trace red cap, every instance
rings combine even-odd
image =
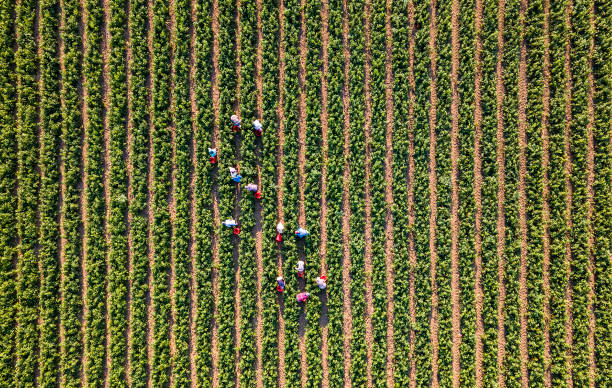
[[[211,157],[209,159],[210,163],[214,164],[218,161],[217,160],[216,156]]]
[[[260,199],[262,195],[260,191],[256,191],[254,195],[256,199]]]
[[[236,125],[233,125],[232,129],[234,132],[238,132],[240,129],[240,127]]]
[[[241,231],[239,227],[234,227],[233,230],[233,234],[236,235],[240,234],[240,230]]]
[[[282,240],[282,236],[279,232],[276,236],[275,240],[278,242],[281,242]]]

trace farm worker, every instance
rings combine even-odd
[[[210,157],[210,160],[209,158],[210,163],[215,164],[217,161],[217,152],[216,148],[208,148],[208,152]]]
[[[259,120],[255,120],[253,123],[254,129],[254,133],[257,137],[261,136],[263,131],[262,129],[262,125]]]
[[[258,186],[255,184],[251,183],[246,186],[246,188],[249,192],[253,192],[256,199],[257,197],[257,199],[261,198],[261,194],[258,190]]]
[[[302,239],[310,234],[309,233],[309,232],[303,228],[299,227],[298,230],[295,231],[295,235],[299,238]]]
[[[236,115],[235,114],[231,116],[230,120],[232,121],[233,125],[232,129],[234,132],[238,132],[239,131],[241,126],[241,122],[240,118]]]
[[[302,278],[304,277],[304,273],[305,267],[304,261],[300,260],[297,263],[296,269],[298,277]]]
[[[280,276],[276,278],[277,286],[276,285],[276,290],[281,293],[284,292],[285,286],[285,282],[282,276]]]
[[[326,277],[325,275],[321,275],[321,276],[316,278],[315,280],[319,288],[322,290],[326,288]]]
[[[307,292],[303,292],[298,294],[297,295],[297,302],[306,302],[310,295],[311,294]]]
[[[280,222],[276,225],[277,235],[275,239],[277,242],[281,242],[282,240],[282,234],[284,230],[284,225]]]
[[[242,176],[238,174],[238,172],[235,168],[231,167],[229,167],[229,170],[233,181],[239,183],[242,177]]]

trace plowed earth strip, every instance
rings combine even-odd
[[[198,387],[196,360],[198,356],[197,349],[197,338],[196,334],[197,310],[198,303],[197,294],[198,285],[197,278],[197,261],[196,226],[198,222],[196,204],[196,171],[198,171],[198,163],[196,155],[197,144],[196,143],[198,109],[196,99],[196,78],[197,74],[196,65],[196,37],[197,15],[197,4],[196,0],[191,0],[190,4],[191,8],[190,42],[189,83],[189,94],[191,111],[192,133],[190,150],[191,154],[191,170],[189,191],[190,205],[190,233],[189,250],[191,267],[190,268],[191,275],[190,284],[190,309],[189,330],[190,334],[189,345],[189,354],[191,387]]]
[[[505,171],[504,138],[503,106],[505,95],[503,81],[503,65],[504,41],[503,36],[504,24],[505,0],[499,0],[498,4],[497,25],[497,54],[496,77],[496,112],[497,130],[496,137],[497,145],[496,149],[497,177],[497,250],[498,267],[497,271],[498,279],[497,322],[498,320],[497,335],[497,367],[498,387],[503,388],[505,385],[504,364],[505,358],[505,349],[504,314],[506,291],[504,280],[505,276],[505,258],[504,254],[505,246],[505,221],[504,214],[505,192]]]
[[[543,330],[544,342],[544,387],[551,388],[551,372],[550,367],[551,363],[550,342],[550,235],[549,231],[550,221],[550,213],[549,200],[550,196],[549,179],[549,127],[550,105],[550,90],[549,86],[550,82],[550,39],[549,24],[550,0],[544,0],[544,30],[543,43],[544,47],[543,72],[542,118],[541,122],[542,130],[541,134],[542,142],[542,159],[541,163],[542,175],[542,217],[543,229],[542,233],[543,253],[543,262],[542,266],[543,275],[542,286],[544,293],[543,311],[544,317],[544,326]]]
[[[437,188],[436,165],[436,135],[435,131],[436,123],[437,94],[436,90],[437,84],[437,14],[436,10],[437,6],[437,0],[431,0],[431,11],[429,31],[430,31],[429,40],[430,73],[431,77],[430,86],[429,133],[430,144],[429,153],[429,203],[430,207],[429,228],[430,270],[432,295],[431,296],[431,304],[432,308],[430,322],[430,328],[432,355],[431,354],[432,380],[432,387],[439,387],[438,374],[438,300],[436,276],[437,260],[436,237],[437,209]]]
[[[482,45],[482,34],[483,4],[482,0],[476,0],[475,9],[475,70],[474,93],[474,126],[475,130],[474,137],[474,186],[475,218],[474,235],[475,241],[474,245],[475,253],[475,280],[474,289],[476,318],[475,341],[475,384],[477,388],[481,388],[483,375],[482,365],[483,359],[483,348],[482,339],[484,335],[484,326],[482,317],[483,303],[483,293],[481,281],[482,273],[482,239],[481,235],[482,215],[482,168],[481,153],[482,125],[481,90],[482,78],[482,65],[481,61]]]
[[[460,308],[459,249],[458,245],[459,235],[459,216],[458,212],[459,204],[458,170],[459,152],[458,138],[459,128],[459,94],[458,89],[459,77],[458,73],[459,65],[459,0],[453,0],[451,19],[452,31],[451,35],[452,47],[451,80],[451,93],[452,97],[451,106],[452,125],[451,130],[451,224],[451,298],[452,320],[452,379],[453,387],[458,388],[460,383],[460,347],[461,343]]]
[[[132,46],[131,44],[130,1],[126,1],[125,6],[125,13],[127,21],[125,28],[126,40],[126,56],[125,67],[127,84],[126,129],[126,137],[127,145],[124,154],[124,158],[126,158],[127,182],[127,207],[129,210],[134,199],[133,186],[133,133],[132,110],[132,74],[130,65],[133,60]],[[133,264],[133,245],[132,228],[133,216],[131,211],[127,211],[127,218],[126,227],[127,243],[128,247],[127,252],[127,265],[128,281],[126,293],[127,297],[126,306],[127,315],[126,319],[127,325],[126,331],[127,335],[126,380],[128,387],[132,387],[132,378],[131,357],[133,350],[133,340],[132,292],[133,288],[132,272]]]
[[[391,21],[391,16],[392,0],[386,0],[385,31],[386,52],[385,65],[385,107],[386,113],[385,143],[386,148],[385,163],[385,202],[386,206],[385,229],[386,286],[387,298],[387,329],[386,338],[387,346],[386,369],[386,379],[388,388],[394,386],[394,375],[393,371],[394,363],[395,346],[394,339],[394,277],[393,268],[394,254],[393,229],[394,223],[392,210],[394,205],[393,192],[393,148],[392,144],[394,123],[393,78],[392,53],[393,41]]]
[[[372,245],[371,196],[370,182],[371,172],[371,136],[372,114],[371,79],[371,64],[372,60],[371,49],[371,0],[366,0],[364,9],[365,27],[365,82],[364,86],[365,94],[365,111],[364,109],[365,123],[366,154],[365,161],[365,250],[364,258],[365,286],[365,300],[366,304],[365,317],[365,332],[367,365],[366,363],[367,387],[369,388],[373,387],[372,374],[372,350],[374,341],[372,317],[374,309],[373,305],[372,272],[373,268],[372,259]]]
[[[528,388],[528,362],[527,305],[528,301],[527,288],[527,272],[528,268],[527,257],[527,197],[526,190],[527,168],[526,152],[527,148],[527,119],[526,115],[527,99],[527,50],[525,38],[525,14],[527,10],[527,0],[521,0],[519,13],[520,27],[520,44],[518,78],[518,94],[519,168],[519,188],[518,186],[519,206],[520,258],[519,277],[519,310],[520,332],[519,346],[520,354],[521,387]]]
[[[351,176],[349,160],[350,154],[350,96],[349,92],[350,56],[349,31],[348,0],[343,0],[343,35],[342,39],[343,43],[344,65],[344,81],[342,97],[343,111],[344,146],[343,155],[345,161],[343,175],[343,193],[342,206],[343,212],[342,225],[343,235],[342,239],[343,245],[342,273],[343,285],[343,349],[344,371],[344,381],[347,386],[351,386],[352,382],[350,373],[351,363],[351,355],[350,351],[352,336],[352,312],[350,287],[351,283],[350,274],[351,268],[350,245],[350,220],[351,214],[349,189]]]

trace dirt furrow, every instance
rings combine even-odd
[[[542,145],[542,158],[541,162],[542,178],[542,218],[543,228],[542,233],[543,255],[542,269],[543,273],[542,286],[544,293],[543,309],[544,321],[543,333],[544,341],[543,353],[544,359],[544,386],[548,388],[552,387],[550,367],[551,363],[550,340],[550,235],[549,231],[550,221],[550,213],[549,200],[550,196],[549,177],[549,146],[550,148],[549,135],[550,97],[550,39],[549,24],[550,0],[544,0],[544,29],[543,44],[544,48],[543,69],[543,83],[541,131]]]
[[[213,313],[211,350],[212,356],[212,386],[218,386],[219,382],[219,338],[218,307],[220,300],[218,270],[220,264],[218,244],[218,234],[216,231],[212,237],[212,244],[213,262],[211,272],[211,278],[213,297]],[[220,109],[219,94],[219,38],[219,11],[218,0],[212,0],[212,34],[213,38],[212,45],[212,77],[211,81],[212,93],[212,100],[214,119],[213,132],[211,142],[211,147],[216,148],[219,143],[219,113]],[[219,201],[218,184],[215,178],[212,184],[212,207],[213,223],[216,228],[219,217]],[[213,171],[214,177],[216,177],[216,171]]]
[[[392,209],[394,205],[393,190],[393,148],[392,144],[394,124],[393,75],[392,55],[393,39],[391,20],[392,4],[392,0],[386,0],[385,9],[385,42],[386,46],[385,71],[385,105],[386,117],[385,140],[386,151],[385,158],[385,202],[386,206],[385,229],[385,251],[387,306],[387,325],[386,340],[387,344],[386,371],[386,376],[387,386],[391,387],[394,386],[394,356],[395,352],[394,331],[394,274],[393,270],[394,260],[394,222]]]
[[[497,123],[496,140],[497,188],[497,253],[498,265],[497,272],[498,278],[497,325],[497,367],[498,387],[503,388],[505,385],[504,364],[505,360],[505,348],[504,315],[506,292],[505,283],[505,258],[504,254],[505,246],[505,219],[504,215],[505,191],[505,171],[503,105],[505,96],[503,74],[504,70],[502,65],[504,50],[504,41],[503,36],[505,17],[505,0],[498,0],[497,27],[497,53],[496,76],[496,119]]]
[[[306,69],[307,45],[306,36],[307,32],[305,12],[306,0],[301,0],[300,5],[300,21],[301,27],[299,41],[299,57],[298,80],[299,89],[298,112],[299,121],[298,134],[298,150],[297,154],[298,162],[298,224],[303,227],[306,223],[305,204],[305,195],[304,190],[306,179],[306,145],[305,141],[306,135],[306,120],[307,116],[306,105]],[[307,379],[306,326],[306,311],[308,307],[304,306],[300,312],[298,333],[300,333],[299,344],[301,376],[301,384],[302,388],[306,387]],[[299,260],[303,260],[307,266],[305,250],[302,246],[298,245],[298,254]],[[305,284],[300,286],[300,292],[304,291]]]
[[[79,212],[81,216],[81,223],[79,229],[79,234],[81,238],[80,283],[82,306],[82,311],[80,316],[81,328],[81,339],[83,346],[81,362],[81,379],[84,386],[88,385],[86,369],[87,363],[87,339],[86,334],[87,324],[86,320],[89,313],[87,301],[88,290],[87,283],[88,276],[87,269],[87,240],[86,233],[88,225],[87,204],[87,200],[86,196],[87,190],[88,176],[86,167],[88,156],[87,132],[89,124],[88,115],[88,92],[86,87],[87,81],[83,70],[78,92],[81,105],[82,122],[81,145],[82,150],[80,168],[81,185],[79,205]],[[87,31],[88,13],[86,7],[85,0],[80,0],[80,10],[81,16],[78,22],[78,28],[82,43],[81,48],[81,69],[85,69],[85,64],[84,60],[87,50],[87,41],[88,43]]]
[[[148,245],[148,260],[149,266],[147,270],[148,296],[147,294],[147,352],[148,356],[147,379],[147,384],[148,388],[152,388],[152,368],[154,353],[153,349],[155,324],[154,321],[154,307],[153,303],[154,285],[152,270],[154,266],[155,249],[153,239],[154,215],[153,203],[154,195],[154,169],[153,146],[154,120],[153,97],[153,88],[154,84],[153,73],[153,0],[148,0],[147,7],[148,28],[147,39],[149,55],[148,60],[149,75],[146,83],[148,92],[149,126],[148,161],[147,184],[147,207],[148,229],[147,243]]]
[[[344,140],[343,151],[344,162],[342,207],[343,211],[342,226],[343,234],[342,238],[343,250],[342,266],[343,294],[343,349],[344,371],[344,381],[346,385],[351,386],[352,382],[350,373],[351,365],[352,316],[352,306],[350,296],[351,277],[350,272],[352,266],[350,252],[350,221],[351,215],[349,187],[351,178],[350,163],[350,96],[349,92],[350,72],[350,54],[349,31],[348,0],[343,0],[343,35],[342,39],[344,63],[344,80],[342,96]]]
[[[429,203],[430,207],[429,228],[430,270],[432,292],[431,297],[431,304],[432,308],[430,322],[430,330],[432,354],[431,357],[432,379],[431,385],[435,388],[439,386],[438,375],[438,330],[439,326],[438,317],[438,300],[436,276],[437,262],[436,235],[437,211],[437,187],[436,164],[436,136],[435,129],[436,125],[437,91],[437,19],[436,9],[437,5],[437,0],[431,0],[431,12],[429,29],[430,33],[429,37],[430,81],[429,137],[430,142],[429,155]]]
[[[132,74],[130,65],[133,61],[133,56],[131,40],[130,6],[130,1],[126,1],[125,6],[125,13],[127,22],[125,28],[126,52],[125,68],[127,85],[126,108],[126,148],[124,152],[124,158],[126,159],[127,181],[127,208],[129,209],[134,200],[133,185],[133,132],[132,109]],[[131,359],[133,344],[133,326],[132,303],[133,277],[132,279],[133,259],[133,243],[132,230],[133,216],[132,212],[128,210],[126,220],[127,254],[127,278],[128,280],[126,293],[127,297],[126,304],[126,310],[127,314],[126,321],[127,325],[126,330],[127,341],[126,342],[126,382],[129,388],[132,386],[132,374]]]
[[[519,308],[520,334],[519,345],[520,355],[521,387],[528,388],[528,358],[527,305],[528,301],[527,288],[527,272],[528,268],[527,257],[527,196],[526,192],[527,164],[526,156],[527,146],[527,118],[526,114],[527,100],[527,50],[525,38],[525,18],[527,10],[527,0],[521,0],[519,13],[520,27],[520,44],[518,78],[518,117],[519,163],[519,183],[518,188],[519,206],[518,210],[519,220],[520,250],[519,285]]]
[[[189,354],[191,387],[195,388],[198,386],[196,361],[198,356],[196,328],[198,299],[197,294],[198,285],[197,278],[197,247],[196,238],[197,234],[196,227],[198,223],[196,204],[196,179],[198,168],[198,161],[196,155],[197,146],[196,139],[198,110],[196,96],[196,78],[197,74],[196,65],[196,37],[197,15],[197,5],[196,0],[190,0],[191,10],[190,40],[189,85],[189,93],[191,112],[192,131],[190,148],[191,158],[191,173],[189,182],[190,214],[190,233],[189,250],[191,267],[190,268],[191,277],[190,282],[190,309],[189,330],[190,334],[189,345]]]
[[[414,109],[415,101],[415,92],[416,86],[414,74],[414,65],[415,33],[410,32],[408,52],[409,68],[408,75],[409,89],[408,142],[408,169],[407,192],[408,226],[412,228],[415,224],[414,199],[414,171],[415,167],[414,156],[414,135],[415,113]],[[417,264],[416,251],[414,233],[409,233],[409,261],[410,265],[409,282],[409,310],[411,327],[409,337],[409,350],[410,374],[410,388],[416,388],[416,363],[414,353],[416,336],[413,323],[416,322],[415,279],[414,270]],[[414,31],[415,21],[415,13],[414,2],[410,1],[408,5],[408,9],[409,31]]]
[[[482,317],[483,303],[483,291],[481,282],[482,272],[482,239],[481,235],[482,215],[482,168],[481,151],[482,129],[482,117],[483,113],[481,104],[482,66],[481,60],[482,46],[483,0],[476,0],[475,7],[475,22],[474,26],[475,32],[475,69],[474,92],[474,189],[475,214],[474,235],[475,242],[474,244],[475,256],[475,282],[474,286],[476,321],[475,338],[475,384],[477,388],[482,388],[483,371],[482,369],[483,355],[483,345],[482,341],[484,334],[484,326]]]
[[[256,317],[255,332],[256,362],[255,366],[256,376],[256,388],[263,388],[263,358],[262,354],[263,344],[263,301],[261,297],[261,277],[264,272],[263,263],[263,244],[262,239],[263,211],[261,202],[257,201],[255,205],[255,237],[256,275]],[[255,74],[257,97],[256,103],[257,115],[259,118],[263,118],[263,85],[262,66],[263,56],[262,52],[263,48],[263,31],[261,13],[262,15],[262,0],[256,0],[257,42],[255,68]],[[257,185],[261,188],[262,151],[260,147],[257,153]]]
[[[453,387],[459,388],[460,368],[461,324],[460,303],[459,248],[458,246],[460,221],[459,216],[459,192],[458,173],[459,151],[458,139],[459,133],[459,106],[460,102],[458,89],[459,77],[459,52],[460,48],[459,37],[459,0],[453,0],[452,6],[451,23],[452,28],[451,37],[452,54],[451,73],[451,114],[452,118],[451,133],[451,253],[451,291],[452,337],[452,379]]]
[[[38,162],[36,167],[36,171],[40,178],[35,216],[37,234],[39,238],[34,247],[34,253],[37,258],[37,266],[39,277],[39,286],[42,288],[44,284],[44,273],[42,260],[40,258],[40,252],[42,235],[41,230],[41,216],[40,212],[44,172],[40,164],[44,150],[43,144],[42,140],[44,136],[45,130],[43,122],[43,104],[39,103],[37,111],[38,120],[37,125],[37,142],[39,149],[37,157]],[[36,15],[34,23],[34,40],[36,45],[38,66],[35,76],[37,83],[37,92],[41,99],[44,92],[44,83],[41,75],[42,69],[41,63],[43,53],[42,44],[42,8],[39,2],[36,7]],[[43,335],[39,333],[39,342],[34,352],[37,360],[34,371],[34,381],[39,382],[42,367],[41,362],[41,346],[40,342]],[[37,320],[37,326],[40,333],[43,331],[42,304],[39,298],[39,310]]]
[[[365,161],[365,194],[364,198],[365,206],[365,247],[364,258],[365,288],[365,300],[366,304],[365,315],[365,329],[366,351],[367,362],[366,366],[367,386],[369,388],[373,387],[372,369],[373,347],[374,339],[372,318],[374,309],[373,304],[373,296],[372,273],[373,269],[372,256],[372,228],[371,211],[372,211],[370,182],[371,172],[371,137],[372,115],[371,78],[372,57],[371,50],[371,0],[366,0],[364,10],[365,27],[364,31],[365,41],[365,81],[364,85],[365,97],[365,108],[364,110],[365,122],[364,128],[365,132],[366,152]]]
[[[327,193],[327,184],[328,174],[327,170],[328,156],[328,88],[327,81],[329,65],[328,54],[329,31],[328,26],[329,3],[328,0],[322,0],[321,15],[322,28],[321,32],[322,44],[322,62],[321,85],[321,113],[320,117],[322,141],[322,155],[320,217],[320,258],[321,256],[320,270],[322,274],[327,274],[327,241],[328,237],[327,228],[327,224],[328,210],[326,197]],[[322,384],[322,388],[329,388],[328,337],[328,325],[324,325],[321,330],[321,356],[323,373]],[[321,320],[328,321],[327,305],[322,305]]]
[[[60,282],[59,293],[59,298],[60,306],[64,306],[64,290],[65,278],[64,274],[65,258],[65,249],[67,241],[64,227],[65,217],[63,209],[66,190],[65,173],[65,165],[64,158],[61,156],[65,154],[65,145],[63,141],[63,136],[61,136],[59,142],[59,183],[60,189],[58,201],[59,225],[59,240],[58,245],[59,267],[59,278]],[[63,77],[65,73],[65,50],[64,41],[60,32],[64,30],[65,22],[65,12],[63,0],[59,0],[59,29],[57,34],[58,42],[60,72],[63,76],[60,80],[60,103],[62,111],[65,111],[65,101]],[[59,336],[60,362],[64,359],[66,354],[65,343],[65,328],[60,317],[59,324]],[[63,375],[61,366],[58,370],[58,382],[61,387],[63,383]]]
[[[589,64],[588,81],[589,85],[588,96],[588,111],[587,138],[587,167],[588,171],[587,180],[587,213],[589,268],[588,267],[589,281],[588,306],[589,320],[588,342],[589,346],[589,387],[595,388],[596,367],[595,354],[595,315],[594,311],[595,289],[595,281],[594,250],[595,248],[593,224],[594,204],[594,193],[595,169],[594,165],[595,151],[594,136],[593,131],[595,123],[594,102],[594,93],[595,91],[593,69],[594,39],[593,33],[590,38],[589,55]],[[590,1],[589,22],[591,31],[595,31],[594,1]]]
[[[171,172],[168,199],[168,205],[170,220],[170,229],[171,247],[169,251],[168,286],[170,301],[170,314],[168,328],[168,332],[170,348],[170,358],[169,383],[172,388],[175,384],[175,380],[174,365],[177,357],[175,327],[177,319],[176,294],[176,253],[174,249],[174,241],[176,233],[176,202],[175,198],[176,182],[176,97],[175,89],[176,81],[175,52],[176,54],[176,4],[175,0],[169,0],[168,8],[169,12],[169,20],[167,26],[169,31],[170,43],[170,88],[169,95],[170,115],[171,121],[169,129],[171,146]]]
[[[278,146],[277,163],[277,179],[276,183],[277,191],[277,214],[279,222],[284,222],[284,209],[283,205],[284,195],[284,167],[283,163],[284,157],[284,124],[285,116],[284,107],[285,103],[284,92],[285,70],[285,31],[284,26],[285,20],[284,15],[285,9],[283,0],[279,0],[279,8],[278,12],[279,22],[279,50],[278,54],[279,68],[278,93],[279,93],[277,109]],[[278,320],[278,386],[284,388],[286,384],[285,357],[285,325],[283,313],[284,309],[284,300],[282,295],[279,295],[277,299],[279,303]],[[278,249],[277,258],[277,271],[279,276],[283,276],[283,261],[281,249]]]
[[[104,388],[110,387],[109,376],[111,365],[111,339],[110,322],[111,300],[110,283],[109,278],[111,273],[110,256],[110,237],[109,222],[111,215],[111,204],[110,181],[111,164],[110,159],[110,132],[109,123],[110,97],[109,67],[110,57],[110,44],[111,40],[109,27],[110,23],[110,7],[109,0],[103,0],[103,16],[102,29],[103,31],[101,43],[102,55],[102,79],[101,92],[103,100],[102,118],[103,126],[103,163],[104,167],[103,182],[103,186],[105,205],[105,216],[103,222],[103,229],[105,234],[106,250],[105,256],[106,268],[106,290],[105,320],[106,338],[105,347],[106,355],[104,371]]]
[[[570,61],[571,42],[569,31],[571,31],[571,16],[573,8],[573,1],[570,0],[565,10],[564,21],[566,32],[567,30],[564,58],[564,73],[566,81],[565,88],[565,114],[564,119],[565,123],[564,130],[564,157],[565,161],[564,165],[566,197],[565,220],[566,225],[565,246],[565,266],[566,276],[565,299],[565,333],[566,355],[567,384],[569,388],[573,387],[573,308],[571,277],[571,264],[572,258],[570,240],[570,232],[572,229],[572,205],[573,189],[571,184],[572,164],[572,158],[570,141],[571,137],[572,107],[571,108],[572,92],[572,83]]]

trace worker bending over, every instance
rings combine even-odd
[[[315,280],[318,286],[321,290],[326,289],[326,277],[325,275],[321,275],[321,276],[316,278]]]
[[[239,132],[240,130],[241,125],[241,121],[239,117],[238,116],[234,114],[230,118],[233,124],[232,128],[233,132]]]
[[[304,261],[300,260],[297,263],[296,269],[298,277],[303,278],[304,276],[305,265]]]
[[[229,167],[230,174],[232,178],[231,178],[234,182],[239,183],[240,183],[242,176],[238,174],[238,172],[235,168],[231,167]]]
[[[263,132],[262,125],[259,120],[255,120],[253,123],[253,125],[254,129],[253,129],[255,136],[259,137],[261,136]]]

